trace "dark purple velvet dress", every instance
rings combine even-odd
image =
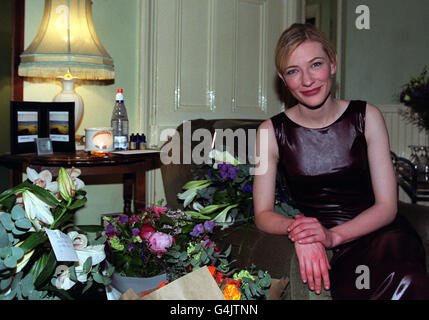
[[[344,113],[333,123],[327,127],[314,129],[302,127],[291,120],[283,112],[271,118],[274,128],[279,150],[279,170],[284,173],[290,194],[291,204],[298,209],[306,216],[316,217],[327,229],[350,220],[374,204],[374,195],[370,178],[366,140],[364,135],[366,102],[360,101],[351,101]],[[333,248],[333,256],[330,262],[331,295],[333,299],[429,299],[429,277],[426,272],[425,263],[425,252],[418,234],[400,214],[391,224],[351,242]],[[358,266],[365,266],[370,280],[365,282],[358,278],[364,273]],[[370,284],[361,286],[356,283]]]

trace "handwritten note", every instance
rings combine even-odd
[[[73,246],[72,241],[70,237],[59,230],[52,230],[46,229],[47,234],[54,252],[57,261],[79,261],[78,257]]]

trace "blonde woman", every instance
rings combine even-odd
[[[294,24],[281,35],[276,51],[276,63],[278,74],[291,95],[297,100],[297,104],[261,124],[258,130],[258,140],[256,148],[261,160],[257,168],[254,183],[255,222],[258,228],[268,233],[288,235],[294,243],[300,267],[301,278],[315,293],[320,293],[323,287],[330,290],[333,299],[429,299],[429,277],[426,272],[424,250],[420,239],[405,219],[397,214],[397,202],[396,181],[390,154],[388,135],[382,114],[374,105],[358,100],[349,101],[334,99],[331,95],[333,77],[336,72],[336,52],[318,29],[308,24]],[[273,207],[277,165],[281,166],[288,182],[293,205],[304,214],[291,219],[274,212]],[[370,287],[356,288],[356,269],[362,265],[370,272]],[[333,249],[333,256],[329,262],[325,249]]]

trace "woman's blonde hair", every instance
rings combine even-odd
[[[318,28],[311,24],[307,24],[295,23],[283,32],[279,39],[275,52],[275,62],[277,70],[282,73],[286,69],[286,65],[288,58],[292,51],[305,41],[310,40],[319,42],[328,56],[331,62],[336,62],[336,53],[335,49],[332,45]]]

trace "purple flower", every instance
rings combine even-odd
[[[108,224],[108,226],[106,228],[106,234],[114,233],[115,231],[115,229],[113,225],[112,224]]]
[[[242,188],[242,192],[252,193],[251,192],[253,191],[253,187],[252,184],[251,184],[247,182]]]
[[[135,237],[139,235],[140,234],[140,230],[137,228],[133,228],[132,231],[132,235]]]
[[[216,224],[212,221],[205,221],[204,224],[204,229],[210,231],[208,232],[213,233],[213,229],[215,225]]]
[[[211,180],[216,180],[216,179],[212,174],[211,169],[208,170],[208,175]]]
[[[119,222],[123,224],[127,223],[128,221],[128,216],[121,214],[118,219],[118,223]]]
[[[129,252],[132,252],[134,250],[135,246],[135,244],[134,243],[130,243],[128,246],[128,248],[127,248]]]
[[[196,225],[195,225],[193,230],[194,231],[190,232],[190,235],[195,237],[199,235],[204,233],[205,231],[205,226],[204,228],[203,224],[198,224]]]

